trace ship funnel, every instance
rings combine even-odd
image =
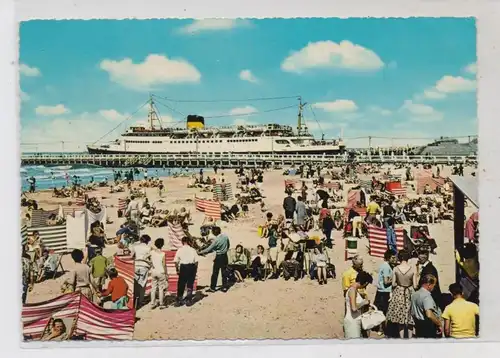
[[[188,114],[186,123],[187,129],[200,129],[204,128],[205,120],[204,122],[204,117],[196,115],[189,115]]]

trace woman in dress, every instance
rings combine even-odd
[[[373,280],[372,276],[367,272],[361,271],[358,274],[354,283],[350,286],[346,292],[345,299],[346,311],[344,319],[344,334],[345,338],[362,338],[362,333],[361,316],[363,312],[363,308],[369,305],[370,301],[363,298],[359,292],[360,289],[365,289]]]
[[[410,255],[407,250],[402,250],[398,252],[398,257],[400,264],[394,268],[392,281],[393,283],[392,296],[389,303],[387,315],[386,317],[387,321],[398,325],[400,338],[404,338],[405,332],[406,330],[408,333],[408,338],[412,338],[414,322],[411,313],[411,297],[418,285],[418,272],[415,266],[410,265],[408,262]]]

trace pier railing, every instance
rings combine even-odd
[[[353,157],[346,154],[339,155],[303,154],[242,154],[220,153],[196,153],[174,154],[90,154],[82,153],[76,154],[72,153],[64,154],[57,153],[51,154],[46,153],[42,154],[21,154],[22,165],[42,165],[47,164],[51,165],[92,164],[101,166],[120,167],[145,166],[158,167],[164,166],[169,167],[173,166],[198,167],[212,165],[220,165],[230,167],[245,165],[258,165],[266,163],[277,165],[284,165],[308,163],[346,163],[350,162],[365,163],[393,163],[398,164],[413,163],[454,164],[478,161],[476,156],[434,156],[382,155],[357,155]]]

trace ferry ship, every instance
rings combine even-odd
[[[330,140],[317,140],[309,132],[303,117],[303,110],[305,105],[299,97],[297,131],[287,125],[273,124],[242,125],[209,127],[205,125],[205,118],[198,115],[188,115],[186,119],[186,126],[182,128],[163,127],[158,113],[155,109],[153,97],[150,96],[149,103],[148,126],[132,126],[115,141],[98,145],[88,145],[87,149],[90,154],[181,154],[186,153],[215,154],[219,153],[250,154],[342,154],[345,150],[345,146],[341,138]]]

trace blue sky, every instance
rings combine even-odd
[[[81,150],[118,125],[104,140],[114,140],[126,126],[145,119],[146,112],[142,110],[127,121],[123,122],[146,101],[150,93],[169,99],[194,100],[235,99],[239,102],[180,103],[161,98],[158,107],[165,125],[183,120],[182,114],[198,114],[207,116],[232,115],[227,117],[207,119],[209,125],[276,122],[295,126],[297,108],[268,112],[273,109],[296,105],[296,98],[265,101],[247,101],[251,98],[301,96],[307,103],[305,117],[313,134],[337,137],[342,129],[348,147],[367,146],[367,136],[380,137],[372,140],[373,145],[420,143],[442,135],[463,136],[477,133],[476,102],[476,32],[474,19],[450,19],[413,18],[409,19],[360,19],[158,20],[28,21],[20,25],[21,150],[62,150],[64,140],[64,150]]]

